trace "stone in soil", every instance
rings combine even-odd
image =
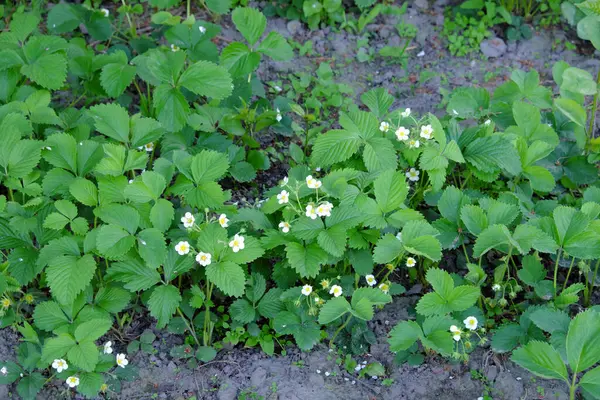
[[[480,47],[481,51],[486,57],[493,58],[499,57],[503,55],[507,50],[507,46],[505,42],[501,39],[497,37],[492,37],[494,38],[487,39],[481,42]]]

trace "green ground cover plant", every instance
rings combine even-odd
[[[322,62],[315,71],[288,76],[286,82],[262,83],[256,73],[264,57],[283,62],[293,59],[293,48],[281,34],[267,29],[267,17],[257,8],[202,1],[213,21],[196,20],[187,2],[186,19],[169,10],[172,2],[149,1],[149,7],[124,3],[117,9],[98,8],[94,3],[54,5],[47,13],[41,8],[12,7],[0,37],[0,327],[18,331],[22,338],[16,361],[0,362],[0,384],[14,384],[20,397],[33,400],[45,384],[55,382],[88,398],[119,389],[121,382],[137,378],[126,352],[115,354],[111,339],[129,326],[135,318],[151,318],[155,327],[183,335],[186,343],[171,350],[171,355],[195,363],[209,363],[225,345],[259,346],[267,355],[282,353],[292,344],[307,352],[322,343],[340,352],[347,370],[361,370],[352,356],[366,353],[376,337],[369,323],[375,313],[418,282],[425,287],[409,320],[398,322],[387,339],[398,363],[420,364],[430,353],[466,363],[475,348],[489,342],[496,353],[512,352],[512,360],[540,377],[565,381],[574,400],[578,394],[599,400],[600,317],[597,304],[600,258],[600,140],[595,133],[599,81],[588,72],[561,61],[552,66],[552,85],[543,85],[536,70],[515,70],[507,81],[493,91],[469,86],[452,90],[444,112],[418,114],[406,106],[394,107],[395,98],[382,88],[369,89],[354,102],[350,86],[336,82],[331,64]],[[292,162],[278,184],[263,191],[255,204],[240,202],[236,192],[246,188],[277,159],[260,140],[266,130],[275,132]],[[231,10],[231,21],[243,39],[218,48],[219,16]],[[127,352],[152,351],[153,334],[149,331],[127,345]],[[385,367],[375,361],[363,367],[362,375],[383,376]],[[150,11],[153,31],[147,35],[137,24]]]

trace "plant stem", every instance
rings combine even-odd
[[[565,280],[563,285],[563,289],[564,291],[567,285],[568,281],[568,280],[572,270],[573,264],[574,266],[575,257],[572,257],[571,263]]]
[[[556,296],[557,292],[557,283],[558,267],[559,263],[562,253],[562,248],[560,248],[558,253],[554,268],[553,284],[554,290],[554,296]]]
[[[592,111],[590,119],[590,122],[588,130],[588,142],[595,137],[594,136],[595,121],[596,117],[597,109],[598,92],[597,91],[593,98],[592,107]],[[597,77],[596,81],[597,85],[600,85],[600,69],[597,74]]]
[[[210,322],[210,302],[212,291],[212,283],[208,281],[207,286],[207,290],[205,302],[205,312],[203,328],[203,342],[206,347],[210,344],[210,339],[208,329]]]
[[[585,306],[589,306],[592,293],[594,288],[597,275],[600,265],[600,259],[599,259],[596,264],[588,292],[585,301]]]
[[[126,13],[126,17],[128,21],[130,28],[132,37],[134,38],[137,37],[137,32],[130,15],[127,11]],[[122,3],[124,7],[127,7],[125,0],[121,0],[121,4]]]
[[[193,328],[189,323],[179,307],[177,307],[177,311],[180,316],[184,321],[186,325],[186,326],[192,335],[197,345],[200,346],[200,343]]]
[[[187,0],[187,4],[186,9],[187,18],[191,17],[190,16],[190,8],[191,10],[190,3],[191,3],[190,0]]]
[[[333,348],[334,341],[337,336],[347,325],[350,321],[352,317],[352,314],[349,314],[348,318],[346,320],[336,331],[332,337],[330,341],[329,347],[332,348]]]
[[[575,394],[577,387],[576,383],[577,373],[573,373],[573,376],[572,381],[570,385],[570,400],[575,400]]]

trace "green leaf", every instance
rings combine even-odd
[[[23,377],[19,382],[17,386],[17,393],[24,399],[35,399],[39,392],[45,384],[47,380],[40,372],[35,372],[30,375]]]
[[[258,41],[265,31],[267,21],[264,15],[258,9],[243,7],[245,8],[239,7],[232,12],[232,20],[236,27],[248,42],[250,45],[254,45]]]
[[[395,98],[389,94],[387,89],[383,88],[375,88],[377,89],[372,89],[366,92],[361,95],[361,100],[377,118],[382,119],[386,116]]]
[[[149,300],[148,301],[148,307],[151,315],[157,319],[157,328],[164,328],[174,314],[182,299],[178,288],[171,285],[162,285],[157,287],[153,290]]]
[[[167,131],[174,132],[181,130],[186,125],[188,115],[190,112],[189,106],[187,101],[179,89],[172,87],[167,84],[160,84],[154,91],[154,106],[158,113],[157,118],[159,121]]]
[[[362,140],[359,135],[345,130],[331,130],[326,133],[317,137],[311,155],[311,164],[323,167],[327,167],[339,162],[347,160],[358,151],[362,143]]]
[[[110,224],[106,225],[103,225],[98,232],[96,239],[96,244],[98,251],[108,259],[119,259],[127,253],[135,243],[135,238],[127,232],[118,226]]]
[[[75,338],[78,342],[87,341],[94,341],[98,339],[106,333],[110,328],[112,324],[111,320],[107,319],[96,319],[87,321],[80,324],[75,330]]]
[[[165,199],[158,199],[154,206],[152,208],[150,212],[150,220],[153,226],[163,232],[167,231],[171,225],[174,218],[174,209],[173,204],[169,201]]]
[[[113,64],[108,64],[103,67],[100,76],[100,81],[103,88],[109,96],[115,98],[119,97],[132,82],[136,74],[136,67],[127,64],[111,63]]]
[[[288,43],[286,39],[279,33],[275,31],[271,31],[267,36],[260,44],[257,49],[257,51],[266,55],[270,57],[276,61],[287,61],[291,60],[294,56],[293,49]]]
[[[493,350],[498,353],[505,353],[511,351],[517,347],[526,337],[526,333],[522,329],[520,325],[516,324],[504,324],[497,330],[492,339],[491,344]]]
[[[191,172],[195,182],[199,184],[204,182],[215,181],[222,177],[226,173],[229,166],[228,158],[224,154],[210,150],[204,150],[192,158]]]
[[[462,221],[466,227],[473,235],[478,236],[483,230],[487,228],[488,224],[487,217],[481,207],[474,205],[466,205],[461,208],[460,213]]]
[[[598,89],[595,80],[589,72],[575,67],[570,67],[565,70],[562,75],[562,82],[560,86],[561,90],[566,90],[570,92],[578,93],[584,95],[592,95],[596,94]]]
[[[51,362],[55,359],[64,357],[71,348],[76,345],[75,340],[68,334],[63,334],[47,339],[44,343],[42,351],[42,359],[47,362]]]
[[[35,324],[38,328],[49,332],[54,330],[69,323],[69,320],[60,307],[59,304],[53,301],[46,301],[36,305],[33,316]]]
[[[434,291],[444,297],[449,297],[454,289],[454,283],[451,275],[447,272],[438,268],[432,268],[427,271],[426,278],[431,285]]]
[[[585,128],[586,124],[587,117],[585,109],[583,107],[573,100],[565,98],[556,98],[555,101],[555,106],[569,119],[573,122],[580,126]]]
[[[96,206],[98,201],[98,196],[97,189],[94,183],[84,178],[76,178],[70,183],[69,190],[72,196],[81,203],[88,206]]]
[[[559,353],[550,344],[534,340],[514,351],[511,358],[512,361],[536,375],[548,379],[561,379],[568,382],[568,374],[565,365],[562,360]]]
[[[126,307],[132,297],[129,292],[119,287],[113,286],[108,286],[99,288],[93,303],[111,313],[117,313],[121,311]]]
[[[132,258],[121,261],[123,262],[112,263],[106,274],[113,279],[125,283],[124,288],[133,292],[149,289],[162,280],[160,274],[154,269],[148,267],[136,258]]]
[[[54,258],[50,261],[49,266],[46,270],[47,278],[53,297],[63,304],[71,304],[77,295],[87,287],[94,275],[96,268],[96,263],[92,254],[87,254],[80,258],[73,256],[62,256]]]
[[[232,318],[237,321],[244,323],[249,323],[255,321],[256,315],[255,308],[247,300],[242,298],[243,299],[238,299],[232,303],[229,309]]]
[[[351,306],[345,298],[340,296],[341,297],[335,297],[327,301],[321,309],[319,315],[318,320],[319,324],[324,325],[331,323],[352,310]]]
[[[508,230],[505,225],[495,224],[497,225],[492,225],[483,230],[477,238],[473,251],[474,257],[478,258],[492,249],[498,249],[499,246],[511,243],[512,238]]]
[[[600,398],[600,366],[599,366],[587,372],[583,375],[579,381],[580,387],[597,399]]]
[[[253,237],[249,236],[244,236],[245,240],[245,245],[244,249],[236,253],[230,248],[227,248],[226,253],[221,260],[226,261],[230,261],[237,264],[246,264],[251,262],[255,260],[263,255],[264,251],[260,244],[259,240]]]
[[[401,171],[396,172],[392,170],[388,170],[379,175],[374,184],[375,197],[382,211],[386,213],[393,211],[399,208],[405,200],[408,193],[408,187],[403,174]]]
[[[224,293],[229,296],[239,297],[243,295],[245,290],[245,277],[244,272],[240,266],[232,262],[220,262],[218,263],[214,263],[206,267],[206,275],[209,281],[213,283]]]
[[[511,142],[507,140],[504,136],[499,135],[491,136],[477,138],[467,146],[464,152],[464,156],[465,160],[472,164],[476,169],[490,173],[494,171],[496,167],[504,169],[515,176],[521,172],[521,165],[520,158],[516,149]]]
[[[47,22],[47,26],[54,34],[60,34],[70,32],[76,29],[81,22],[79,17],[71,5],[66,3],[60,3],[51,8],[48,13]]]
[[[571,321],[567,335],[566,342],[567,357],[571,368],[575,373],[581,372],[589,368],[600,361],[600,314],[593,310],[589,310],[580,313]]]
[[[51,90],[57,90],[61,88],[66,80],[67,72],[67,58],[62,54],[55,53],[53,54],[43,54],[25,65],[21,66],[21,73],[29,78],[36,83],[45,88]]]
[[[157,268],[164,263],[167,252],[165,239],[161,231],[155,228],[149,228],[139,232],[137,241],[138,247],[138,252],[147,265],[153,268]]]
[[[366,142],[363,154],[363,160],[369,172],[375,172],[390,169],[396,169],[397,165],[397,156],[392,142],[386,138],[376,137],[372,137]]]
[[[140,223],[140,216],[137,210],[130,206],[119,204],[109,204],[95,209],[94,214],[107,224],[112,224],[124,228],[128,233],[133,234],[136,232]]]
[[[389,335],[388,342],[390,346],[390,350],[394,352],[398,352],[407,350],[414,345],[417,340],[423,336],[421,328],[415,321],[402,321],[393,328]]]
[[[73,363],[77,367],[88,372],[92,372],[98,363],[99,357],[99,353],[97,347],[93,341],[85,341],[79,343],[71,348],[68,352],[67,355],[68,360]]]
[[[179,80],[179,84],[189,90],[196,94],[217,99],[222,99],[226,98],[232,93],[233,83],[231,77],[225,68],[208,61],[198,61],[190,66],[182,75]]]
[[[391,262],[401,254],[403,250],[403,246],[401,241],[397,239],[393,234],[387,234],[378,241],[373,254],[373,261],[379,264],[383,264]]]
[[[320,271],[320,267],[327,262],[328,257],[326,252],[321,249],[320,246],[314,243],[304,246],[298,243],[291,242],[286,245],[286,250],[287,258],[290,264],[301,277],[309,277],[313,278],[317,276]]]
[[[568,314],[563,311],[553,309],[549,307],[544,307],[535,310],[529,315],[529,319],[537,326],[544,331],[549,333],[560,332],[567,332],[571,321]]]
[[[250,50],[245,44],[238,42],[233,42],[223,49],[220,56],[220,62],[222,66],[226,67],[233,78],[237,78],[247,76],[259,67],[261,58],[261,54]]]
[[[589,221],[585,214],[571,207],[559,206],[553,210],[553,217],[556,229],[557,239],[557,243],[564,246],[575,237],[581,233],[587,228]]]
[[[518,270],[517,274],[520,280],[530,286],[534,286],[541,280],[545,279],[546,275],[546,270],[538,259],[533,255],[528,255],[522,258],[522,267],[524,268]]]
[[[123,143],[128,143],[129,139],[129,116],[126,109],[115,103],[110,103],[108,104],[101,104],[90,108],[89,112],[93,119],[97,131],[111,138]]]

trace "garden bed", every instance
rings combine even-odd
[[[148,399],[257,399],[303,400],[308,399],[369,399],[412,400],[477,399],[487,395],[494,399],[544,399],[565,400],[569,398],[569,387],[561,382],[538,378],[509,360],[509,353],[499,354],[492,351],[489,342],[475,350],[467,363],[451,361],[429,351],[420,365],[396,364],[387,340],[389,333],[400,321],[414,320],[414,305],[428,290],[397,273],[408,291],[380,309],[368,324],[377,338],[364,355],[355,356],[356,361],[379,362],[385,367],[385,374],[374,379],[345,370],[337,360],[345,349],[329,350],[325,341],[308,352],[287,345],[283,356],[279,347],[271,357],[256,348],[226,345],[212,361],[190,367],[185,359],[171,357],[171,349],[184,343],[184,337],[155,327],[156,320],[146,312],[136,313],[137,319],[122,334],[126,341],[110,332],[100,341],[111,340],[116,353],[125,353],[130,340],[138,338],[146,329],[157,335],[150,344],[153,351],[142,351],[129,355],[129,367],[139,372],[138,379],[123,382],[120,392],[106,394],[106,398],[127,400]],[[350,86],[353,92],[342,96],[358,104],[360,95],[374,88],[386,88],[394,97],[392,109],[409,107],[414,113],[444,115],[450,91],[458,87],[477,86],[492,91],[509,80],[514,69],[535,69],[540,73],[540,85],[552,86],[552,68],[555,62],[563,61],[594,74],[600,70],[598,50],[590,54],[589,47],[559,27],[537,30],[531,39],[507,44],[498,56],[488,58],[477,52],[468,57],[453,57],[445,47],[439,33],[442,28],[447,0],[430,3],[411,2],[404,16],[380,16],[365,28],[371,35],[367,47],[376,55],[381,47],[402,45],[394,27],[402,20],[417,27],[418,32],[407,52],[406,69],[400,63],[376,56],[362,62],[357,59],[362,35],[326,28],[309,30],[305,24],[276,17],[268,18],[266,32],[274,31],[301,44],[312,40],[313,54],[295,55],[291,61],[263,60],[256,74],[266,84],[288,84],[290,75],[305,72],[314,73],[321,62],[333,66],[333,81]],[[278,159],[273,158],[269,169],[257,172],[256,178],[249,182],[240,183],[229,177],[221,185],[226,189],[235,189],[230,203],[252,206],[265,199],[266,193],[283,179],[292,163],[289,156]],[[302,146],[302,139],[284,136],[269,128],[259,137],[261,148],[272,147],[278,152],[287,155],[291,144]],[[19,336],[12,327],[0,330],[0,360],[15,360]],[[220,48],[243,39],[228,15],[220,23],[222,31],[215,41]],[[38,394],[38,399],[63,399],[70,395],[63,381],[54,380]],[[0,386],[0,399],[16,398],[15,385]],[[451,272],[458,271],[451,256],[442,260],[442,267]],[[338,128],[338,114],[334,110],[329,117],[333,128]],[[567,50],[564,42],[576,42],[577,50]],[[202,20],[206,15],[198,11],[197,18]],[[597,296],[592,303],[598,304]]]

